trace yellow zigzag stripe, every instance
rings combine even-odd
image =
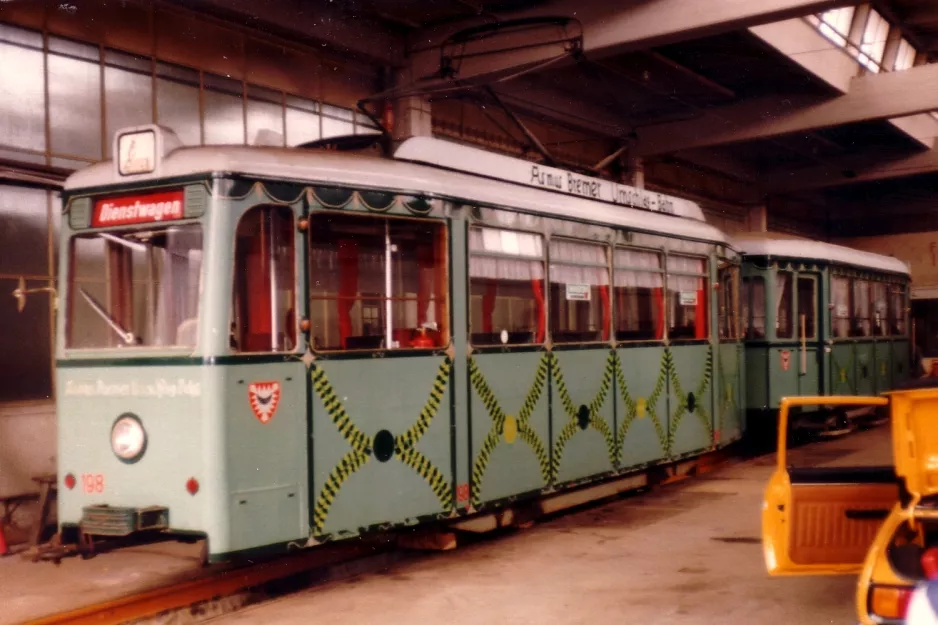
[[[368,460],[370,456],[353,449],[346,454],[332,470],[326,480],[314,506],[313,530],[314,534],[320,534],[324,527],[329,510],[339,491],[343,482],[352,474],[361,468]]]

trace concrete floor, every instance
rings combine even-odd
[[[389,570],[322,586],[215,619],[224,623],[335,624],[412,625],[416,623],[559,625],[621,623],[684,625],[711,623],[728,625],[770,622],[774,625],[855,624],[854,577],[771,578],[765,573],[760,544],[761,497],[775,458],[771,456],[745,462],[653,492],[540,523],[528,530],[395,566]],[[789,462],[797,466],[866,465],[891,463],[889,427],[881,427],[842,439],[819,443],[794,451]]]
[[[295,623],[383,625],[499,623],[566,624],[640,623],[644,625],[716,623],[727,625],[770,622],[774,625],[854,624],[854,578],[769,578],[764,571],[760,543],[761,494],[775,458],[766,456],[647,493],[541,522],[529,529],[487,539],[454,551],[402,559],[381,571],[326,584],[213,620],[228,623]],[[34,564],[17,557],[0,558],[0,625],[15,623],[205,575],[197,564],[198,546],[171,542],[106,552],[90,560],[66,559],[59,567],[47,562]],[[889,428],[882,427],[841,439],[808,446],[793,452],[790,459],[796,465],[881,464],[890,462]]]

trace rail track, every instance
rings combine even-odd
[[[203,577],[27,621],[27,625],[100,625],[149,621],[188,610],[194,615],[200,611],[199,606],[253,590],[259,598],[246,603],[251,603],[310,585],[309,575],[374,556],[409,550],[448,550],[457,547],[456,532],[479,535],[487,534],[499,528],[528,527],[538,520],[645,488],[674,482],[712,471],[741,458],[728,450],[721,450],[665,467],[654,467],[642,472],[495,511],[491,513],[454,521],[432,529],[406,530],[357,540],[353,539],[324,545],[283,557],[217,571],[207,566]],[[175,623],[186,618],[171,618]],[[288,580],[294,580],[298,583],[292,586]]]

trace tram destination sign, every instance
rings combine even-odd
[[[513,157],[489,152],[472,147],[427,137],[415,137],[404,142],[395,153],[395,158],[425,163],[508,182],[622,206],[705,221],[703,213],[699,205],[692,201],[574,172]]]
[[[178,190],[150,194],[107,198],[99,199],[95,202],[91,225],[93,227],[100,227],[117,226],[159,222],[184,218],[185,195],[183,190]]]

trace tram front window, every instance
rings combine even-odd
[[[77,236],[72,239],[70,259],[70,283],[67,314],[66,345],[70,348],[195,347],[196,341],[202,255],[202,232],[198,224],[121,231],[110,231]]]

